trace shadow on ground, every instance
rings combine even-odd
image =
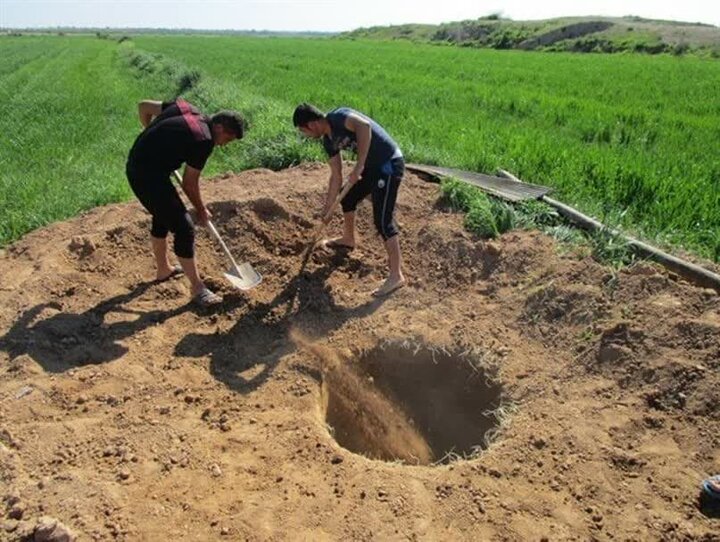
[[[271,375],[280,359],[296,350],[296,345],[289,339],[289,332],[292,327],[311,328],[314,334],[323,336],[340,327],[350,319],[362,318],[374,313],[386,300],[373,298],[367,302],[352,308],[343,307],[336,304],[327,280],[338,267],[331,265],[323,265],[311,273],[305,271],[307,256],[301,269],[271,301],[255,305],[229,330],[221,335],[215,334],[190,334],[184,337],[177,346],[174,353],[178,356],[197,357],[210,356],[210,370],[213,376],[233,390],[242,393],[247,393],[261,386]]]
[[[11,359],[26,354],[42,366],[46,372],[59,373],[77,366],[110,362],[126,355],[128,348],[119,343],[152,325],[160,324],[194,307],[188,303],[171,310],[158,310],[142,311],[125,306],[140,297],[152,286],[158,284],[156,280],[140,284],[127,293],[112,297],[79,314],[61,312],[62,306],[58,301],[39,304],[23,313],[6,334],[0,338],[0,348],[8,353]],[[105,323],[111,314],[119,321]]]

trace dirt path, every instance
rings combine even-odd
[[[206,183],[204,189],[216,222],[236,255],[248,258],[265,277],[261,287],[247,294],[231,291],[220,279],[223,262],[206,235],[199,233],[202,270],[227,299],[217,312],[198,311],[187,305],[188,289],[182,279],[153,284],[147,238],[148,218],[137,204],[107,206],[27,236],[0,255],[0,484],[5,501],[0,539],[22,540],[42,515],[55,517],[84,540],[365,540],[369,539],[454,540],[720,540],[719,511],[698,505],[699,480],[720,470],[720,299],[714,292],[695,288],[646,263],[615,273],[579,254],[560,252],[552,239],[535,232],[512,232],[493,242],[478,241],[462,230],[462,219],[439,204],[437,187],[408,176],[400,192],[399,217],[410,285],[384,302],[368,295],[384,276],[384,251],[372,232],[369,206],[360,211],[361,246],[344,258],[317,251],[302,276],[295,276],[326,178],[324,166],[310,165],[281,172],[258,170]],[[341,447],[333,437],[377,457],[409,450],[407,462],[430,463],[484,446],[483,435],[498,414],[503,422],[490,446],[473,459],[432,466],[369,459]],[[329,375],[322,351],[353,376]],[[291,329],[306,339],[293,341]],[[395,413],[377,411],[394,404]]]

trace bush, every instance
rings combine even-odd
[[[478,190],[457,179],[449,178],[442,181],[441,186],[441,190],[444,198],[454,209],[465,212],[469,210],[472,201],[477,195]]]
[[[483,238],[494,238],[498,236],[498,230],[491,209],[489,201],[481,202],[483,201],[479,198],[473,202],[470,209],[466,214],[464,221],[465,228]]]
[[[535,200],[522,201],[516,205],[516,227],[528,229],[534,228],[541,229],[557,227],[563,224],[563,219],[554,208],[543,202]]]
[[[456,179],[445,179],[440,186],[444,198],[454,209],[465,212],[464,226],[469,231],[483,238],[493,238],[513,228],[515,223],[515,216],[511,207],[502,201],[488,198],[486,194],[479,189]]]
[[[192,70],[181,73],[177,79],[177,95],[181,95],[196,87],[199,82],[201,78],[200,72],[196,70]]]
[[[516,220],[516,216],[512,207],[508,204],[498,199],[490,198],[491,210],[498,234],[502,234],[515,228]]]
[[[672,48],[672,54],[676,56],[681,56],[689,52],[690,48],[689,44],[685,43],[677,43],[679,44],[675,44]]]
[[[306,146],[299,142],[294,133],[282,133],[272,137],[257,137],[250,141],[244,141],[239,153],[243,156],[246,167],[255,168],[265,168],[277,171],[297,165],[303,161],[308,159]]]
[[[159,69],[163,62],[161,55],[141,52],[133,51],[129,55],[129,64],[140,72],[147,73],[154,73]]]
[[[587,236],[592,252],[592,256],[599,262],[619,268],[630,264],[635,261],[635,254],[624,238],[614,234],[608,230],[603,230],[591,233]]]

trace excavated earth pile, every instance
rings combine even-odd
[[[193,309],[184,278],[155,283],[148,241],[148,217],[137,203],[107,206],[27,235],[0,255],[0,539],[25,540],[75,533],[79,540],[374,540],[720,540],[719,509],[699,498],[699,481],[720,471],[720,299],[714,291],[697,288],[646,262],[615,272],[577,251],[561,250],[553,239],[535,231],[514,231],[488,242],[463,231],[462,218],[442,204],[437,187],[408,174],[401,188],[398,208],[408,285],[383,301],[369,295],[385,276],[385,255],[366,203],[359,212],[359,246],[347,255],[316,250],[304,270],[299,266],[321,202],[328,170],[317,163],[279,172],[256,170],[205,182],[204,191],[216,224],[238,260],[249,260],[265,277],[260,287],[249,292],[234,291],[221,279],[225,263],[207,233],[197,233],[201,271],[226,298],[217,310]],[[329,230],[340,231],[339,212]]]

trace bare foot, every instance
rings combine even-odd
[[[372,295],[376,297],[381,297],[386,296],[395,291],[403,287],[406,282],[404,277],[394,278],[389,277]]]
[[[351,251],[355,248],[355,244],[354,240],[348,240],[342,237],[338,238],[321,240],[320,244],[325,250],[330,251]]]
[[[167,265],[167,267],[157,270],[156,280],[160,282],[167,280],[175,276],[182,274],[182,268],[178,265],[170,266],[172,265]]]

